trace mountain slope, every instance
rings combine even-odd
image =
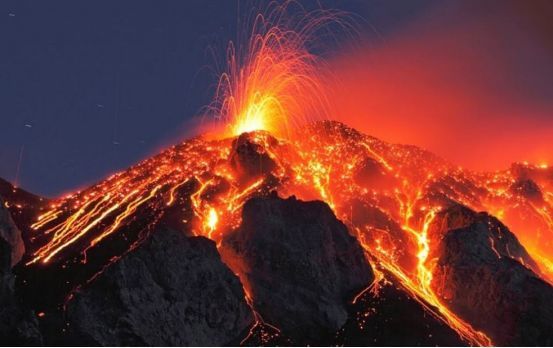
[[[48,201],[23,194],[20,199],[5,191],[7,206],[22,233],[26,248],[23,260],[16,267],[19,296],[33,309],[50,313],[63,311],[63,305],[75,290],[94,279],[106,269],[117,266],[119,258],[137,251],[152,232],[164,227],[189,236],[204,236],[216,242],[219,247],[245,223],[242,209],[248,200],[255,198],[269,199],[272,191],[283,197],[294,195],[303,200],[320,200],[326,203],[360,245],[377,278],[370,289],[387,288],[391,283],[402,295],[389,298],[406,296],[434,320],[451,330],[466,343],[476,345],[527,343],[495,332],[461,309],[457,303],[464,303],[462,298],[452,299],[443,286],[437,286],[437,279],[444,279],[444,265],[455,268],[470,259],[470,253],[456,254],[462,262],[447,263],[453,230],[465,227],[464,222],[478,211],[485,211],[501,220],[509,238],[508,246],[517,245],[517,255],[513,249],[500,255],[519,266],[502,271],[513,276],[522,270],[532,278],[539,279],[546,293],[551,289],[553,244],[553,168],[517,163],[507,170],[485,173],[467,171],[415,146],[391,144],[363,134],[338,122],[324,121],[306,126],[289,140],[277,139],[267,132],[257,131],[226,139],[195,138],[174,146],[90,187],[65,197]],[[250,336],[269,343],[266,332],[277,330],[258,321]],[[479,292],[479,284],[467,282],[463,293]],[[532,299],[545,307],[549,306],[540,295]],[[460,216],[455,208],[462,205],[467,212]],[[491,236],[496,233],[491,226],[482,234]],[[501,244],[500,239],[493,239],[496,244],[484,254]],[[242,262],[254,262],[255,258],[242,258]],[[375,301],[362,301],[369,306],[375,305]],[[475,262],[480,267],[483,261],[477,258]],[[256,296],[249,300],[256,306]],[[503,309],[490,307],[491,312]]]

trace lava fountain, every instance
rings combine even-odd
[[[310,52],[307,48],[315,36],[314,33],[325,28],[324,24],[332,22],[339,23],[343,27],[348,27],[348,22],[342,19],[343,14],[336,11],[320,10],[305,13],[296,1],[287,1],[282,4],[272,2],[265,13],[255,15],[254,19],[244,31],[246,35],[245,42],[229,43],[227,51],[227,69],[220,75],[213,103],[208,108],[214,118],[222,121],[225,126],[224,136],[234,136],[257,130],[265,130],[280,138],[287,138],[301,125],[329,117],[329,104],[325,79],[324,61]]]

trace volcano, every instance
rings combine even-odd
[[[5,182],[1,182],[0,239],[1,254],[0,287],[0,341],[4,344],[137,345],[515,345],[553,345],[552,265],[553,243],[553,168],[522,163],[494,172],[472,172],[456,166],[419,147],[387,143],[334,121],[320,121],[302,126],[300,135],[286,140],[261,130],[215,140],[202,136],[187,140],[81,191],[54,200],[36,196]]]

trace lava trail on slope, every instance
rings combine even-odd
[[[389,144],[358,132],[338,122],[321,121],[304,128],[302,136],[288,140],[278,139],[263,130],[221,140],[210,140],[200,137],[188,140],[82,191],[38,205],[38,211],[30,221],[28,209],[37,209],[36,202],[6,198],[5,205],[13,215],[24,236],[27,251],[16,269],[21,296],[38,312],[61,310],[74,291],[92,281],[108,267],[136,247],[158,226],[166,226],[191,236],[205,236],[220,245],[224,238],[240,226],[243,206],[251,197],[265,197],[275,190],[281,196],[294,195],[303,200],[323,200],[361,244],[377,277],[371,290],[392,283],[425,308],[426,312],[451,328],[468,344],[481,345],[504,341],[491,329],[474,320],[474,316],[458,310],[465,299],[451,297],[458,284],[442,284],[442,280],[455,281],[443,275],[448,266],[441,256],[451,232],[477,220],[471,213],[452,215],[446,212],[461,206],[469,212],[486,211],[512,228],[513,234],[500,222],[487,222],[488,231],[483,243],[497,259],[509,259],[548,289],[552,278],[551,249],[553,189],[553,168],[515,163],[510,169],[493,173],[473,173],[454,166],[430,153],[413,146]]]

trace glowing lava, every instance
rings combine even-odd
[[[227,128],[225,134],[229,136],[236,136],[246,132],[265,130],[280,138],[288,138],[297,127],[328,116],[329,104],[327,96],[327,86],[323,85],[324,73],[322,69],[323,61],[306,49],[315,31],[319,30],[325,22],[340,21],[336,12],[319,10],[303,16],[287,16],[287,12],[297,4],[293,1],[286,1],[281,5],[273,2],[264,15],[258,14],[252,24],[245,30],[247,34],[246,43],[238,42],[237,45],[230,43],[227,52],[227,70],[221,74],[216,93],[215,99],[210,108],[216,119],[223,120]]]

